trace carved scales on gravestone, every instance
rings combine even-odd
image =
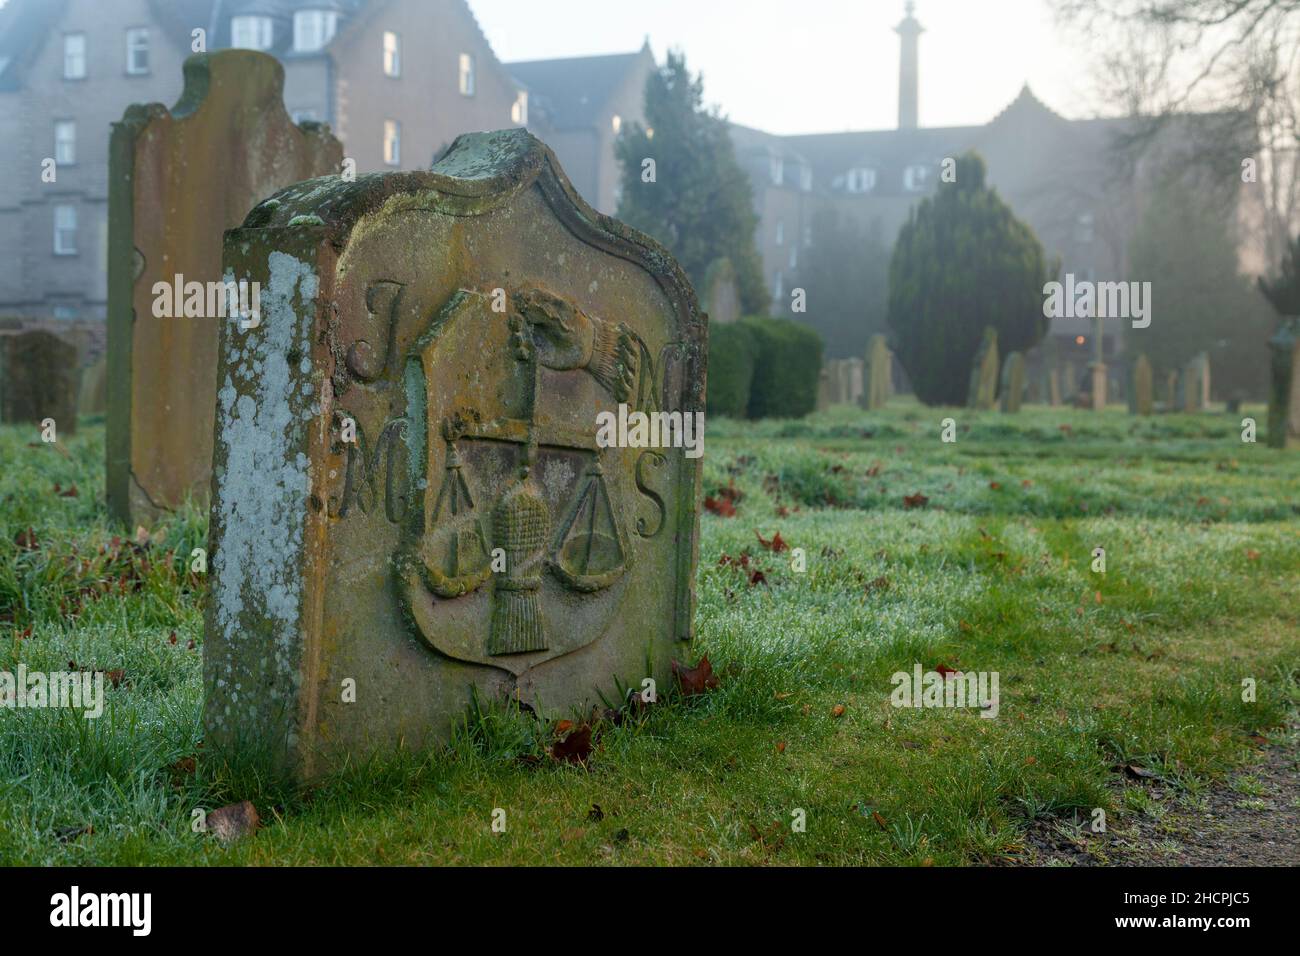
[[[304,777],[350,755],[445,739],[473,700],[510,696],[545,714],[567,714],[651,677],[667,682],[670,660],[692,633],[701,469],[681,448],[601,448],[596,441],[598,413],[619,409],[690,413],[704,410],[705,327],[688,281],[666,252],[649,239],[591,210],[572,190],[549,150],[522,130],[462,136],[431,172],[310,181],[284,191],[226,237],[226,266],[238,277],[264,282],[262,327],[246,332],[230,322],[223,328],[212,519],[213,579],[205,646],[206,732],[216,747],[257,739]],[[356,703],[340,703],[338,687],[355,680]]]
[[[628,326],[603,320],[544,290],[532,289],[512,296],[509,348],[502,353],[519,367],[511,370],[511,377],[526,384],[518,406],[523,417],[494,420],[483,428],[481,412],[466,420],[458,411],[442,422],[444,473],[428,526],[411,541],[401,558],[403,596],[417,621],[424,609],[422,587],[441,599],[460,598],[485,586],[493,577],[491,623],[486,645],[488,657],[548,651],[545,618],[539,599],[543,571],[548,569],[575,591],[594,592],[613,585],[626,569],[631,552],[620,517],[613,506],[593,434],[561,433],[539,425],[536,418],[541,370],[585,371],[605,389],[609,403],[629,403],[643,354],[646,367],[653,367],[647,346]],[[467,439],[520,445],[520,455],[515,474],[484,520],[477,507],[457,445]],[[543,449],[560,449],[590,458],[570,506],[554,515],[536,479],[540,444]],[[447,319],[481,308],[481,301],[458,293],[447,310]],[[503,568],[493,576],[491,552],[500,549]],[[640,404],[653,404],[652,395],[645,394]],[[534,341],[534,335],[546,339],[540,348]],[[555,546],[548,555],[553,529]]]

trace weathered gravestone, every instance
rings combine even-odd
[[[850,388],[850,377],[846,359],[826,359],[823,365],[823,371],[827,377],[827,393],[828,405],[846,404],[849,400]]]
[[[47,331],[29,330],[0,335],[0,424],[41,423],[48,419],[55,420],[56,436],[76,433],[80,375],[77,345]]]
[[[102,357],[88,367],[82,370],[78,407],[80,413],[86,415],[101,415],[105,412],[107,389],[107,359]]]
[[[867,380],[864,397],[865,408],[872,410],[884,408],[893,393],[892,372],[893,357],[888,347],[885,336],[878,334],[872,336],[867,353]]]
[[[1062,402],[1061,395],[1061,386],[1059,368],[1052,367],[1047,370],[1046,386],[1045,387],[1049,404],[1054,407],[1060,406]]]
[[[1003,412],[1013,413],[1020,412],[1025,388],[1025,362],[1022,353],[1014,351],[1008,354],[1003,366],[1001,388],[1001,408]]]
[[[1204,411],[1208,404],[1209,396],[1209,369],[1208,356],[1201,352],[1184,366],[1178,385],[1180,409],[1185,412],[1197,412]]]
[[[1275,448],[1300,448],[1300,318],[1290,317],[1282,320],[1274,336],[1268,340],[1272,356],[1268,416],[1268,445]]]
[[[110,152],[107,469],[107,496],[111,514],[130,525],[150,520],[190,496],[206,501],[210,481],[219,317],[228,307],[221,266],[223,230],[239,225],[253,206],[279,189],[308,178],[340,170],[343,149],[325,126],[294,126],[283,105],[284,67],[273,57],[252,51],[232,50],[194,56],[185,62],[185,92],[171,112],[160,104],[132,105],[113,129]],[[246,289],[244,300],[256,301]]]
[[[844,360],[843,373],[845,377],[846,393],[844,399],[845,403],[860,406],[865,388],[865,364],[862,358],[853,357]]]
[[[711,323],[729,323],[737,321],[741,315],[741,304],[739,290],[733,266],[729,258],[722,257],[713,261],[707,271],[704,284],[703,308]]]
[[[1139,354],[1132,365],[1131,380],[1129,391],[1129,406],[1131,412],[1138,415],[1147,416],[1152,414],[1154,404],[1153,385],[1153,372],[1150,363],[1144,354]]]
[[[817,410],[824,410],[832,405],[834,397],[832,379],[828,365],[823,364],[819,376],[817,400]]]
[[[302,182],[263,204],[226,237],[226,269],[264,287],[262,324],[250,331],[227,319],[222,330],[211,521],[212,575],[204,650],[206,743],[263,753],[307,778],[351,755],[444,740],[473,700],[515,699],[546,716],[570,716],[652,677],[661,693],[692,635],[701,461],[678,447],[603,446],[597,424],[602,413],[704,414],[706,329],[689,282],[665,249],[579,200],[548,149],[522,130],[462,135],[431,171]]]
[[[1073,404],[1079,393],[1078,371],[1076,365],[1071,361],[1066,361],[1063,366],[1062,387],[1062,394],[1065,401]]]
[[[996,329],[986,326],[981,343],[975,357],[971,374],[968,395],[968,407],[976,409],[993,409],[996,396],[999,366]]]

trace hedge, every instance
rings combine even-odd
[[[740,321],[726,324],[710,324],[706,410],[708,415],[741,419],[747,415],[755,364],[755,344],[752,331]]]
[[[815,410],[822,363],[823,343],[817,332],[805,323],[776,318],[746,318],[737,323],[751,333],[754,345],[754,367],[747,412],[749,418],[800,418]]]

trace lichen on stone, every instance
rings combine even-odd
[[[290,368],[288,354],[308,350],[318,282],[310,266],[285,253],[272,252],[268,259],[269,283],[262,296],[261,324],[253,329],[240,329],[238,317],[231,317],[227,341],[228,373],[218,392],[217,427],[218,494],[214,509],[220,536],[213,562],[216,584],[213,595],[215,627],[231,652],[223,670],[230,680],[249,673],[272,679],[279,690],[287,691],[298,682],[296,654],[300,624],[301,571],[300,559],[304,531],[300,505],[309,492],[308,457],[301,451],[303,422],[299,412],[304,399],[294,391],[303,367]],[[259,636],[272,638],[266,659],[250,660],[236,648]],[[238,683],[230,700],[238,701]]]

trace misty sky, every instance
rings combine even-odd
[[[633,51],[648,37],[659,61],[670,46],[683,49],[693,70],[705,73],[706,99],[721,106],[732,120],[779,134],[894,127],[897,119],[898,39],[892,28],[903,18],[903,0],[468,0],[496,53],[505,61]],[[923,127],[985,123],[1012,100],[1026,81],[1048,106],[1072,119],[1097,114],[1086,45],[1060,33],[1044,0],[917,0],[916,15],[927,31],[921,37],[920,117]]]
[[[472,0],[468,0],[496,53],[505,61],[632,51],[648,36],[659,61],[670,46],[684,50],[692,70],[704,72],[706,100],[720,104],[733,121],[781,134],[895,127],[897,118],[898,38],[893,29],[903,17],[904,0]],[[985,123],[1012,100],[1026,81],[1044,103],[1070,118],[1097,114],[1086,51],[1059,32],[1044,0],[917,0],[916,15],[926,31],[921,38],[920,116],[923,127]]]

